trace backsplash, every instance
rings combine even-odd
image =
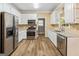
[[[53,30],[59,28],[58,25],[51,25],[50,24],[49,29]]]
[[[64,26],[65,30],[70,30],[68,29],[73,30],[78,30],[79,32],[79,24],[73,24],[69,25],[66,25]],[[59,30],[59,26],[57,25],[50,25],[50,29],[52,30],[57,29]]]
[[[74,24],[69,26],[71,26],[71,28],[78,30],[79,30],[79,24]]]

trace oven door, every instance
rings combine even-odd
[[[27,36],[35,36],[35,31],[31,30],[27,31]]]
[[[67,38],[66,37],[59,34],[57,36],[57,47],[60,53],[64,56],[68,55],[67,54]]]

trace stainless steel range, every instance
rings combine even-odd
[[[34,20],[28,20],[28,24],[29,26],[27,30],[27,38],[30,39],[34,39],[36,35],[36,21]]]
[[[27,31],[27,37],[28,39],[32,39],[35,38],[35,34],[36,28],[35,28],[32,26],[28,28]]]

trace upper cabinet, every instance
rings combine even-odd
[[[27,15],[28,19],[29,20],[36,20],[37,18],[37,14],[29,14]]]
[[[59,24],[61,25],[65,23],[64,11],[64,4],[60,4],[62,5],[59,5],[58,9],[59,17]]]
[[[59,13],[57,11],[56,9],[53,13],[52,11],[50,23],[53,24],[58,24],[59,22]]]
[[[14,15],[18,17],[20,17],[20,12],[15,8],[13,8],[15,7],[10,4],[6,3],[0,3],[0,12],[6,12]]]
[[[56,22],[55,17],[55,13],[54,11],[51,15],[51,19],[50,22],[51,24],[55,24],[56,23],[55,20]]]
[[[0,3],[0,12],[4,11],[3,10],[3,3]]]
[[[52,12],[51,17],[50,23],[53,24],[59,24],[60,22],[60,20],[63,16],[63,4],[61,4]]]
[[[74,16],[75,14],[75,23],[79,23],[79,3],[76,3],[74,6],[75,12]]]
[[[79,23],[79,3],[67,3],[64,5],[64,9],[66,10],[64,10],[65,14],[65,23],[72,24]]]
[[[73,24],[75,21],[75,15],[74,4],[72,3],[65,3],[64,6],[64,14],[65,24]]]
[[[61,4],[52,12],[51,17],[51,22],[50,20],[51,24],[72,24],[79,23],[79,3],[64,3],[66,4]]]
[[[36,20],[37,18],[37,14],[22,14],[21,17],[20,21],[19,19],[19,24],[28,24],[28,20]]]
[[[21,18],[19,21],[19,24],[27,24],[28,16],[23,14],[22,13]]]

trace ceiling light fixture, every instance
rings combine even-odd
[[[34,3],[33,6],[34,4],[34,8],[37,8],[35,9],[39,8],[39,3]]]

